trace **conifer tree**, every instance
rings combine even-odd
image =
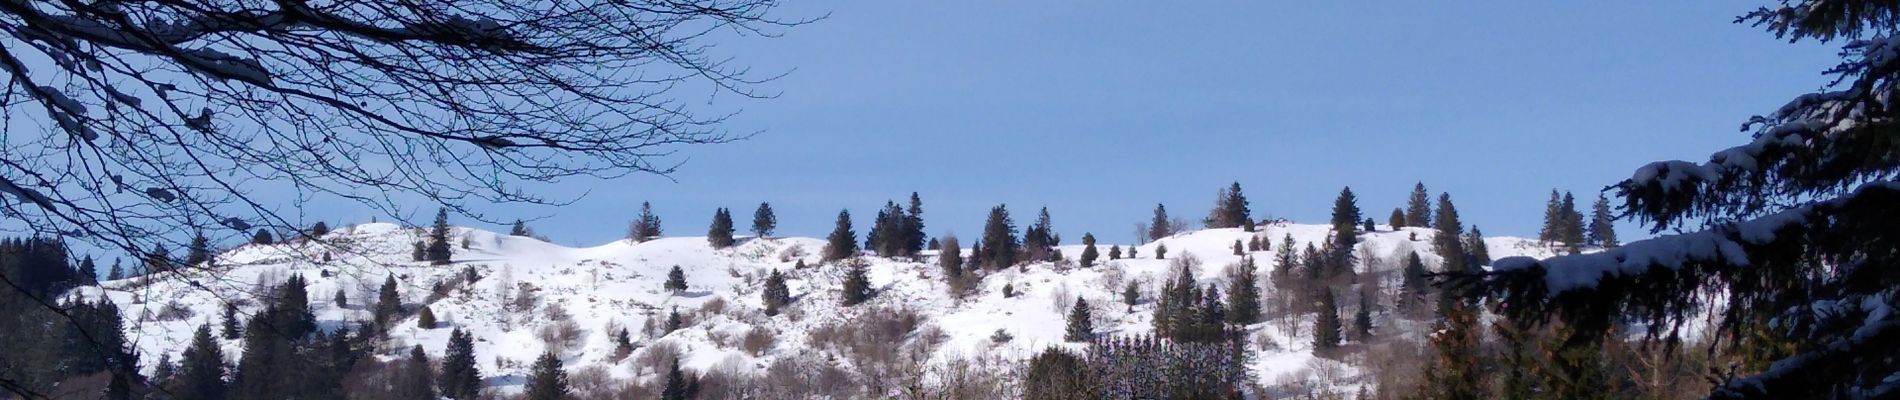
[[[776,216],[769,202],[762,202],[755,211],[752,227],[752,232],[759,238],[763,239],[769,237],[776,228]]]
[[[1329,355],[1341,345],[1343,338],[1343,327],[1334,293],[1331,288],[1323,288],[1320,293],[1318,313],[1315,320],[1314,347],[1315,353]]]
[[[643,201],[641,205],[641,210],[635,221],[630,224],[629,233],[629,239],[637,243],[643,242],[657,238],[663,234],[663,230],[661,224],[661,219],[653,213],[650,203]]]
[[[1405,227],[1430,227],[1434,220],[1432,207],[1428,193],[1422,182],[1417,182],[1408,199],[1405,216]]]
[[[1593,205],[1587,236],[1587,241],[1589,245],[1605,248],[1614,248],[1620,245],[1617,239],[1614,229],[1615,218],[1610,208],[1607,198],[1604,194],[1599,193],[1599,197]]]
[[[1157,243],[1155,250],[1155,259],[1159,260],[1164,259],[1168,250],[1165,243]]]
[[[433,380],[434,375],[429,358],[420,345],[413,345],[403,367],[403,381],[397,388],[399,398],[405,400],[439,400]]]
[[[1001,294],[1006,298],[1011,298],[1015,296],[1014,288],[1012,283],[1006,283],[1001,289]]]
[[[1550,193],[1544,217],[1544,222],[1538,237],[1539,241],[1547,245],[1560,242],[1563,230],[1563,225],[1567,220],[1567,216],[1563,211],[1561,203],[1561,194],[1554,188]]]
[[[856,234],[852,227],[852,222],[848,210],[841,210],[836,220],[834,230],[830,233],[824,255],[824,260],[829,261],[841,260],[855,256],[858,252]]]
[[[386,275],[386,279],[379,290],[378,301],[375,307],[374,318],[379,329],[387,330],[392,319],[402,312],[402,302],[396,281],[392,275]]]
[[[851,262],[843,281],[841,299],[844,306],[848,307],[860,304],[868,300],[872,294],[867,272],[863,263]]]
[[[1364,220],[1363,225],[1363,232],[1377,232],[1376,222],[1371,218],[1369,217]]]
[[[1473,310],[1464,301],[1449,301],[1443,326],[1432,335],[1429,341],[1436,355],[1434,361],[1425,368],[1424,396],[1433,399],[1480,399],[1489,398],[1484,386],[1483,362],[1479,359],[1480,342]]]
[[[944,276],[950,291],[954,297],[960,297],[967,288],[968,283],[965,277],[965,264],[961,252],[959,240],[953,235],[947,235],[941,239],[944,247],[940,248],[938,261],[941,272]]]
[[[1208,217],[1202,222],[1209,228],[1242,228],[1249,233],[1255,230],[1251,220],[1248,202],[1238,182],[1234,182],[1230,187],[1220,190],[1217,196],[1216,204]]]
[[[667,279],[662,287],[672,293],[677,294],[685,291],[688,287],[683,270],[680,266],[675,265],[669,270]]]
[[[482,378],[475,359],[472,336],[458,327],[451,331],[443,359],[441,375],[437,380],[440,394],[445,397],[457,400],[472,400],[477,399]]]
[[[1172,222],[1163,204],[1157,204],[1150,222],[1146,240],[1150,241],[1164,239],[1176,233],[1172,229]]]
[[[1040,211],[1036,223],[1024,229],[1023,249],[1031,262],[1050,260],[1054,247],[1060,244],[1060,236],[1053,232],[1053,228],[1047,208],[1043,207]]]
[[[722,249],[732,246],[735,242],[733,235],[734,231],[733,222],[731,219],[729,211],[725,208],[721,207],[716,210],[708,231],[707,238],[710,246],[716,249]]]
[[[1372,338],[1373,324],[1371,311],[1372,307],[1372,303],[1366,294],[1361,293],[1358,305],[1353,317],[1352,331],[1354,335],[1354,339],[1362,343],[1368,342]]]
[[[1007,268],[1016,264],[1020,243],[1015,235],[1015,226],[1005,205],[1000,204],[991,208],[987,217],[981,243],[987,245],[983,247],[984,253],[978,257],[981,265],[991,269]]]
[[[1388,223],[1395,231],[1407,227],[1404,213],[1401,208],[1394,208],[1388,218]]]
[[[873,226],[866,236],[865,243],[865,248],[886,257],[897,257],[902,256],[903,244],[906,239],[903,232],[905,221],[905,216],[901,208],[893,201],[888,201],[872,221]]]
[[[1345,266],[1350,266],[1352,261],[1354,247],[1358,244],[1358,226],[1362,217],[1361,211],[1356,204],[1356,197],[1348,186],[1341,191],[1335,201],[1332,211],[1331,223],[1333,230],[1331,243],[1334,250],[1329,256],[1333,257],[1333,261]]]
[[[765,280],[761,294],[765,309],[764,311],[767,316],[774,316],[778,314],[780,309],[789,304],[790,300],[789,290],[784,278],[778,270],[774,269]]]
[[[1138,252],[1138,245],[1131,245],[1128,249],[1127,258],[1134,259],[1139,259]]]
[[[1229,280],[1228,297],[1227,301],[1230,312],[1227,318],[1235,325],[1244,326],[1259,322],[1262,314],[1261,291],[1259,287],[1255,263],[1251,257],[1246,257],[1241,260],[1233,277]]]
[[[1446,271],[1454,271],[1461,270],[1466,263],[1465,257],[1466,251],[1462,243],[1463,227],[1449,193],[1441,193],[1438,201],[1436,217],[1433,226],[1436,231],[1434,239],[1434,251],[1445,260],[1444,267]]]
[[[97,268],[92,256],[88,255],[83,257],[77,269],[77,278],[79,278],[79,284],[84,285],[96,285],[99,277]]]
[[[1108,260],[1118,260],[1122,257],[1122,253],[1121,248],[1117,245],[1112,245],[1108,253]]]
[[[228,303],[225,305],[221,323],[221,334],[224,339],[231,340],[235,340],[241,338],[241,330],[238,319],[238,311],[236,305]]]
[[[632,342],[629,329],[623,328],[614,334],[613,340],[616,346],[615,353],[613,359],[616,361],[623,360],[631,354],[635,349]]]
[[[930,238],[927,244],[926,249],[932,251],[938,251],[942,249],[942,245],[938,238]]]
[[[907,256],[915,256],[924,248],[926,242],[925,225],[922,215],[922,203],[918,192],[913,192],[910,197],[907,209],[903,219],[904,223],[901,230],[903,241],[903,254]]]
[[[348,308],[348,300],[345,289],[339,286],[333,295],[333,303],[336,308]]]
[[[1236,256],[1243,256],[1246,254],[1245,249],[1241,241],[1235,238],[1231,246],[1232,254]]]
[[[523,220],[517,219],[512,223],[509,235],[519,237],[528,237],[533,235]]]
[[[313,238],[320,238],[326,235],[331,231],[326,222],[318,221],[310,228],[310,236]]]
[[[1262,246],[1262,239],[1258,236],[1250,236],[1247,243],[1247,252],[1254,252],[1263,251]]]
[[[1122,297],[1123,301],[1130,311],[1140,301],[1140,291],[1137,283],[1131,280],[1127,282],[1122,293]]]
[[[434,329],[437,323],[435,315],[434,315],[430,306],[424,305],[418,312],[418,327],[422,329]]]
[[[1067,321],[1065,341],[1072,342],[1086,342],[1092,340],[1094,336],[1091,314],[1088,303],[1078,296],[1073,305]]]
[[[446,208],[441,208],[436,216],[429,235],[429,241],[425,250],[425,259],[434,265],[444,265],[449,264],[452,255],[450,246],[448,216]]]
[[[227,384],[224,380],[226,372],[225,362],[221,347],[212,337],[209,325],[200,325],[188,347],[184,350],[177,371],[177,375],[173,377],[174,384],[169,386],[173,392],[172,397],[180,399],[209,399],[213,400],[226,398]]]
[[[682,316],[678,311],[678,307],[676,306],[670,310],[664,325],[664,330],[665,334],[669,334],[684,327],[684,321]]]
[[[1484,266],[1491,264],[1492,260],[1488,252],[1488,247],[1485,243],[1483,234],[1477,226],[1473,225],[1471,231],[1467,233],[1463,240],[1463,245],[1466,250],[1466,264],[1467,270],[1474,271],[1480,270]]]
[[[662,391],[661,400],[685,400],[689,399],[686,379],[683,372],[680,367],[676,356],[671,362]]]
[[[255,232],[251,240],[251,244],[269,245],[274,243],[273,235],[267,230],[259,227]]]
[[[114,263],[107,274],[107,280],[120,280],[126,278],[124,269],[122,267],[120,262],[116,258]]]
[[[1099,256],[1099,254],[1095,246],[1096,240],[1092,233],[1086,233],[1081,240],[1085,246],[1078,259],[1081,267],[1086,268],[1092,267]]]
[[[558,355],[550,351],[542,354],[533,365],[528,375],[524,394],[526,400],[566,400],[570,395],[570,390],[568,386],[568,379],[563,369],[563,364]]]
[[[1428,271],[1417,252],[1407,254],[1406,264],[1403,266],[1398,304],[1401,310],[1410,316],[1415,317],[1421,316],[1424,310],[1430,288],[1426,276]]]
[[[1567,191],[1563,196],[1561,203],[1561,212],[1563,220],[1559,238],[1565,250],[1570,254],[1577,254],[1581,252],[1585,239],[1583,218],[1581,213],[1577,211],[1574,197]]]
[[[411,257],[413,262],[421,262],[427,260],[427,254],[426,247],[422,241],[412,242],[412,250]]]
[[[202,230],[195,233],[187,248],[187,254],[184,265],[189,267],[191,266],[204,267],[207,262],[210,261],[210,251],[208,239],[204,236]]]

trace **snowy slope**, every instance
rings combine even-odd
[[[1120,301],[1125,281],[1138,281],[1149,296],[1168,275],[1170,260],[1153,259],[1157,245],[1165,244],[1171,260],[1191,255],[1202,262],[1196,273],[1201,285],[1224,281],[1223,268],[1238,261],[1230,246],[1255,234],[1235,229],[1204,229],[1140,245],[1140,259],[1105,260],[1086,270],[1045,262],[986,275],[977,293],[959,301],[948,296],[932,253],[923,262],[865,257],[876,296],[870,303],[851,308],[837,306],[844,267],[819,263],[824,241],[810,238],[743,239],[730,249],[712,249],[702,237],[665,238],[639,243],[623,240],[586,248],[572,248],[475,229],[455,228],[454,266],[431,266],[410,261],[411,245],[426,233],[385,223],[370,223],[335,230],[318,243],[243,246],[221,254],[212,272],[194,271],[185,279],[111,281],[83,294],[108,297],[125,309],[127,338],[135,344],[148,371],[162,353],[177,359],[198,324],[218,324],[226,299],[251,299],[263,288],[296,273],[308,279],[312,307],[322,327],[359,326],[372,317],[367,307],[386,276],[396,275],[406,305],[413,310],[427,301],[440,323],[434,328],[419,328],[412,317],[391,331],[386,356],[417,343],[436,358],[443,352],[451,326],[473,331],[478,362],[489,384],[505,391],[518,390],[529,363],[550,346],[538,334],[556,324],[551,307],[569,315],[580,334],[560,350],[567,367],[603,366],[616,378],[656,379],[656,372],[635,366],[642,352],[677,348],[684,368],[702,371],[720,368],[760,372],[776,358],[836,352],[813,340],[811,332],[852,320],[859,315],[907,308],[921,316],[942,344],[930,347],[932,362],[984,357],[1003,360],[1020,360],[1046,347],[1063,344],[1064,317],[1075,297],[1094,305],[1098,334],[1138,334],[1150,331],[1151,302],[1129,308]],[[1325,362],[1311,356],[1309,339],[1264,322],[1253,327],[1254,334],[1274,343],[1254,356],[1253,374],[1263,382]],[[1432,230],[1411,228],[1396,231],[1385,227],[1363,236],[1359,252],[1392,261],[1371,263],[1383,272],[1398,268],[1405,252],[1418,251],[1434,266],[1438,257],[1429,253]],[[775,269],[786,273],[794,304],[782,315],[767,318],[759,295],[765,275]],[[1258,235],[1277,248],[1283,235],[1291,234],[1300,247],[1326,240],[1328,225],[1283,224],[1266,227]],[[1528,239],[1488,238],[1492,256],[1551,256],[1550,250]],[[641,349],[625,360],[613,360],[612,327],[629,327]],[[670,334],[646,336],[643,327],[663,324],[669,309],[692,316],[689,326]],[[483,278],[431,301],[431,285],[452,280],[471,267]],[[737,339],[756,328],[777,334],[773,345],[755,353],[742,348]],[[676,265],[684,269],[690,289],[678,294],[661,289],[668,270]],[[1253,253],[1263,280],[1273,267],[1272,251]],[[349,307],[337,308],[330,299],[340,287],[349,296]],[[243,315],[258,312],[263,305],[247,300],[236,300]],[[241,341],[225,340],[225,353],[235,361]],[[1071,258],[1083,251],[1081,245],[1064,245],[1060,250]],[[1000,344],[990,339],[1000,329],[1015,338]],[[1005,298],[1002,286],[1011,284],[1018,295]],[[535,301],[517,301],[526,286]],[[1100,242],[1097,248],[1105,255],[1110,244]],[[810,268],[792,269],[801,258]]]

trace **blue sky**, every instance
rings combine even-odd
[[[729,129],[763,133],[747,142],[681,149],[682,170],[669,179],[646,176],[607,181],[569,181],[548,190],[589,195],[566,207],[497,206],[484,209],[494,216],[533,217],[536,230],[565,245],[596,244],[621,237],[641,200],[652,201],[672,235],[702,235],[714,207],[732,207],[744,227],[758,201],[771,201],[779,212],[780,234],[822,236],[840,208],[850,208],[865,233],[870,216],[884,201],[922,192],[930,232],[976,233],[989,206],[1007,203],[1021,225],[1046,205],[1059,231],[1072,242],[1088,231],[1109,242],[1125,242],[1157,202],[1195,221],[1212,205],[1216,190],[1235,180],[1243,184],[1257,214],[1323,222],[1340,187],[1351,185],[1368,214],[1383,220],[1417,181],[1452,194],[1466,221],[1493,235],[1535,235],[1549,189],[1573,190],[1586,199],[1651,160],[1704,160],[1710,152],[1745,141],[1739,123],[1827,82],[1818,72],[1834,64],[1836,47],[1811,43],[1791,44],[1731,20],[1759,3],[1698,2],[1298,2],[1141,2],[801,2],[782,10],[789,17],[830,16],[775,38],[723,38],[714,51],[762,73],[788,73],[761,88],[782,94],[773,100],[704,99],[705,93],[680,93],[715,110],[741,110]],[[343,207],[314,214],[364,221],[368,213]],[[1633,224],[1623,225],[1625,238],[1646,235]]]

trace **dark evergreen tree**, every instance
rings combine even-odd
[[[386,275],[386,278],[379,290],[377,304],[375,305],[374,318],[378,328],[387,331],[394,318],[402,313],[402,302],[396,281],[393,275]]]
[[[1053,228],[1047,208],[1045,207],[1040,210],[1036,223],[1025,228],[1023,238],[1023,250],[1031,262],[1051,260],[1054,248],[1060,244],[1060,236],[1053,232]]]
[[[1098,386],[1083,358],[1054,347],[1052,347],[1031,358],[1024,373],[1022,400],[1056,400],[1093,399],[1101,397],[1097,390]]]
[[[1554,188],[1550,193],[1545,212],[1543,225],[1538,236],[1539,241],[1547,245],[1560,242],[1564,229],[1563,224],[1567,222],[1567,216],[1563,210],[1561,200],[1561,193]]]
[[[1092,340],[1094,336],[1091,313],[1088,303],[1083,299],[1078,297],[1073,305],[1067,321],[1065,340],[1069,342],[1084,342]]]
[[[427,260],[427,252],[425,244],[420,241],[412,242],[412,250],[411,257],[413,262],[421,262]]]
[[[563,364],[558,355],[552,352],[544,352],[531,367],[525,387],[524,394],[526,400],[566,400],[571,394],[568,384],[568,379],[563,368]]]
[[[631,339],[630,330],[623,328],[614,334],[613,340],[616,345],[615,353],[613,359],[616,361],[623,360],[630,355],[635,349]]]
[[[1150,222],[1149,223],[1146,241],[1150,241],[1159,240],[1171,236],[1176,233],[1172,228],[1172,222],[1163,204],[1157,204]]]
[[[509,235],[519,237],[528,237],[532,235],[530,229],[526,226],[524,220],[518,219],[512,223]]]
[[[1363,224],[1363,228],[1364,232],[1377,232],[1376,223],[1373,219],[1368,217],[1364,220]]]
[[[1239,184],[1235,181],[1230,187],[1223,189],[1218,193],[1215,207],[1203,222],[1209,228],[1242,228],[1249,233],[1255,230],[1251,219],[1248,201],[1243,193]]]
[[[841,300],[844,306],[848,307],[860,304],[868,300],[872,294],[870,283],[863,263],[855,262],[849,264],[842,286]]]
[[[458,400],[473,400],[478,398],[482,377],[474,355],[472,335],[457,327],[451,331],[442,363],[441,374],[437,380],[439,391],[443,397]]]
[[[429,233],[429,239],[425,249],[425,259],[434,265],[444,265],[449,264],[452,255],[450,246],[448,216],[446,208],[440,208]]]
[[[255,232],[251,240],[251,244],[269,245],[274,243],[273,235],[267,230],[259,227]]]
[[[183,265],[187,266],[206,267],[211,257],[211,250],[208,240],[201,231],[195,233],[187,248],[187,255]]]
[[[1422,395],[1427,398],[1440,399],[1472,400],[1489,398],[1485,385],[1484,364],[1480,357],[1480,333],[1477,329],[1474,311],[1464,301],[1450,301],[1443,327],[1435,332],[1429,340],[1436,355],[1435,360],[1424,369],[1425,376]]]
[[[1583,215],[1577,211],[1574,197],[1567,191],[1563,196],[1561,204],[1562,221],[1559,240],[1565,250],[1570,254],[1580,254],[1585,241]]]
[[[335,292],[334,292],[332,301],[334,306],[337,308],[347,308],[349,303],[347,297],[345,289],[339,286]]]
[[[776,316],[781,308],[788,306],[791,300],[788,287],[782,274],[776,268],[768,275],[761,293],[765,309],[764,311],[767,316]]]
[[[1466,264],[1465,256],[1466,252],[1462,242],[1463,227],[1449,193],[1441,193],[1438,201],[1436,217],[1433,226],[1436,231],[1434,238],[1434,251],[1444,259],[1443,268],[1447,271],[1456,271]]]
[[[1430,227],[1435,220],[1428,192],[1422,182],[1417,182],[1408,199],[1405,216],[1405,227]]]
[[[942,245],[938,238],[930,238],[927,244],[926,249],[932,251],[938,251],[942,249]]]
[[[1320,293],[1318,311],[1314,324],[1314,353],[1324,355],[1329,355],[1341,345],[1343,338],[1343,326],[1334,294],[1331,288],[1323,288]]]
[[[1587,236],[1587,241],[1589,245],[1605,248],[1613,248],[1619,245],[1614,228],[1615,217],[1610,208],[1607,197],[1599,192],[1599,197],[1593,205]]]
[[[661,219],[653,213],[650,203],[642,201],[641,210],[635,221],[630,225],[629,234],[629,239],[635,242],[642,242],[654,239],[659,237],[664,233],[661,224]]]
[[[664,325],[664,333],[669,334],[682,328],[686,325],[682,315],[678,311],[678,307],[676,306],[670,310]]]
[[[1348,186],[1340,192],[1333,205],[1331,224],[1334,232],[1330,243],[1335,251],[1329,254],[1339,266],[1349,268],[1352,262],[1354,248],[1358,243],[1358,226],[1362,217],[1361,212],[1356,203],[1356,197]]]
[[[735,242],[733,235],[735,230],[733,224],[729,211],[722,207],[717,209],[708,230],[707,237],[709,245],[715,249],[720,249],[731,247]]]
[[[981,243],[986,245],[983,249],[983,253],[977,256],[980,264],[987,268],[1000,269],[1015,265],[1017,261],[1017,253],[1021,244],[1015,234],[1015,226],[1005,205],[997,205],[990,209],[986,222]]]
[[[1086,233],[1081,240],[1085,246],[1078,259],[1080,267],[1087,268],[1092,267],[1099,256],[1099,254],[1095,246],[1096,241],[1092,233]]]
[[[1232,254],[1235,256],[1244,256],[1246,253],[1245,249],[1241,241],[1235,238],[1231,246]]]
[[[671,293],[678,294],[687,290],[688,286],[683,270],[680,266],[674,265],[669,271],[663,288]]]
[[[687,379],[680,367],[676,356],[671,362],[661,394],[661,400],[685,400],[689,399],[688,386]]]
[[[824,255],[825,261],[834,261],[841,260],[855,256],[858,252],[856,234],[852,227],[852,222],[848,210],[841,210],[836,219],[834,230],[830,233]]]
[[[126,277],[125,272],[119,261],[115,259],[115,261],[108,273],[106,279],[115,281],[127,278]]]
[[[1155,259],[1160,260],[1165,259],[1168,249],[1164,243],[1159,243],[1159,241],[1156,245],[1154,252],[1155,252]]]
[[[1414,252],[1408,254],[1402,273],[1399,298],[1397,304],[1402,312],[1413,317],[1422,316],[1427,303],[1430,286],[1425,275],[1429,273],[1418,254]]]
[[[1227,302],[1229,310],[1228,320],[1235,325],[1244,326],[1259,322],[1263,311],[1260,288],[1254,261],[1250,256],[1242,259],[1237,266],[1236,271],[1229,281],[1228,296]]]
[[[1111,245],[1108,255],[1109,260],[1118,260],[1122,257],[1122,253],[1121,248],[1117,245]]]
[[[755,211],[752,227],[752,231],[757,237],[762,239],[769,237],[776,228],[776,216],[769,202],[762,202]]]
[[[95,263],[92,257],[89,255],[82,258],[77,269],[78,285],[96,285],[98,282],[99,272]]]
[[[401,383],[395,388],[399,399],[406,400],[439,400],[433,380],[434,376],[429,358],[420,345],[415,345],[410,349],[409,354],[403,365],[401,376]]]
[[[418,310],[418,317],[417,324],[420,329],[434,329],[437,323],[436,318],[429,306],[425,305]]]
[[[1463,245],[1466,250],[1466,267],[1468,271],[1475,271],[1482,270],[1482,267],[1490,265],[1493,261],[1488,252],[1488,245],[1486,245],[1483,234],[1477,226],[1473,225],[1471,231],[1467,233],[1463,239]]]
[[[1398,208],[1394,208],[1388,218],[1388,224],[1395,230],[1407,227],[1406,222],[1405,215],[1402,209]]]
[[[1372,337],[1373,328],[1372,313],[1372,301],[1363,292],[1360,296],[1358,306],[1354,314],[1352,326],[1352,330],[1354,339],[1362,343],[1369,342]]]
[[[201,399],[214,400],[226,398],[227,384],[224,379],[226,372],[225,362],[221,347],[213,338],[208,325],[200,325],[191,342],[181,356],[181,362],[171,384],[166,387],[173,399]]]
[[[1137,283],[1131,280],[1127,282],[1122,293],[1122,300],[1131,312],[1132,308],[1139,303],[1140,297],[1140,291]]]
[[[1015,294],[1013,284],[1007,282],[1001,289],[1001,294],[1006,298],[1012,298]]]
[[[1247,245],[1247,252],[1254,252],[1263,251],[1262,246],[1262,239],[1258,236],[1250,236]]]
[[[324,221],[317,221],[310,229],[310,236],[313,238],[320,238],[328,234],[331,230]]]
[[[944,247],[940,248],[938,261],[940,270],[944,277],[951,295],[959,298],[968,291],[971,281],[966,275],[965,264],[961,252],[959,240],[954,235],[942,237],[942,243]]]
[[[223,338],[229,340],[235,340],[241,338],[242,332],[238,316],[238,310],[235,304],[227,303],[224,308],[221,324],[221,333]]]
[[[922,215],[922,202],[918,193],[913,192],[910,197],[901,231],[903,239],[903,255],[908,256],[916,256],[925,246],[926,238],[924,221]]]

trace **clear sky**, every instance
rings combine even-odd
[[[1127,242],[1157,202],[1194,221],[1206,213],[1218,189],[1235,180],[1243,185],[1257,215],[1324,222],[1339,188],[1351,185],[1367,214],[1382,221],[1418,180],[1435,193],[1450,190],[1466,221],[1493,235],[1535,236],[1549,189],[1573,190],[1586,200],[1650,160],[1705,160],[1710,152],[1747,140],[1738,124],[1827,82],[1818,72],[1834,64],[1836,47],[1811,43],[1791,44],[1731,20],[1759,2],[1157,2],[993,1],[915,2],[800,2],[783,10],[789,17],[830,16],[779,37],[723,39],[716,51],[760,72],[789,74],[763,87],[782,96],[760,101],[713,100],[717,106],[743,110],[729,128],[764,133],[746,142],[682,149],[682,170],[673,176],[566,182],[555,191],[589,193],[570,207],[490,207],[493,215],[541,218],[530,225],[560,244],[596,244],[622,237],[641,200],[652,201],[671,235],[702,235],[714,207],[731,207],[744,228],[757,202],[771,201],[779,213],[780,235],[823,236],[840,208],[852,210],[861,235],[882,202],[921,192],[930,233],[977,233],[988,206],[1006,202],[1021,225],[1046,205],[1066,243],[1092,231],[1105,242]],[[341,209],[315,212],[343,222],[368,219],[368,213]],[[1648,234],[1626,223],[1620,231],[1626,239]]]

